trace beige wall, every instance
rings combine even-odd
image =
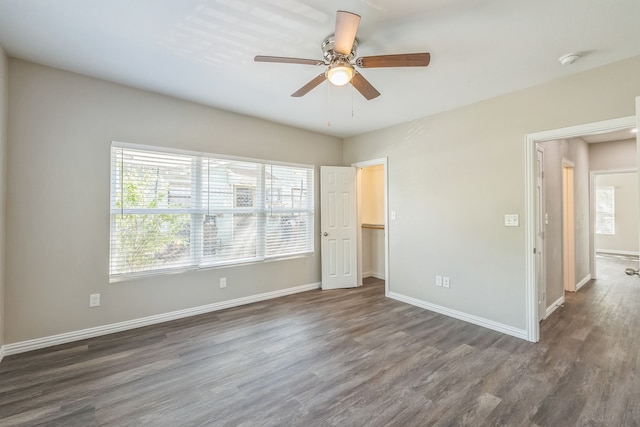
[[[590,228],[590,206],[589,177],[589,155],[588,144],[580,138],[574,138],[569,140],[566,146],[566,150],[563,155],[565,158],[573,161],[575,165],[574,170],[574,213],[575,217],[574,244],[575,275],[576,285],[585,283],[590,277],[590,248],[589,244]]]
[[[639,222],[638,179],[637,172],[629,172],[627,173],[617,173],[597,174],[595,181],[595,186],[610,186],[614,187],[615,224],[615,234],[611,235],[595,234],[595,246],[597,251],[627,254],[637,254],[639,250],[638,239]]]
[[[388,224],[390,244],[389,291],[495,322],[523,331],[526,325],[525,288],[525,147],[525,134],[627,116],[635,114],[635,96],[640,94],[640,56],[596,69],[458,109],[347,139],[344,146],[344,164],[388,156],[389,210],[397,212],[397,219]],[[451,277],[451,289],[434,287],[433,279],[437,273]],[[504,227],[504,214],[520,214],[521,227]]]
[[[362,228],[362,247],[363,277],[375,277],[381,279],[385,279],[385,263],[384,230],[380,229]]]
[[[375,166],[367,167],[360,170],[361,178],[361,222],[367,224],[384,224],[384,165],[377,165]]]
[[[637,169],[637,164],[636,156],[637,152],[637,145],[635,139],[628,139],[628,140],[604,142],[589,144],[590,171],[603,171],[620,170]]]
[[[1,349],[5,342],[5,243],[5,216],[6,170],[6,159],[8,124],[8,60],[4,50],[0,46],[0,361],[2,357],[2,353]]]
[[[108,277],[110,144],[112,140],[229,155],[317,165],[340,165],[342,158],[342,143],[340,139],[300,130],[18,60],[10,59],[9,64],[9,127],[8,150],[6,317],[6,344],[104,325],[319,282],[320,278],[319,239],[313,256],[237,267],[211,269],[111,283]],[[89,309],[89,293],[102,293],[102,307]],[[219,277],[227,277],[228,288],[219,289]],[[315,227],[319,230],[319,213],[317,209]],[[320,183],[316,178],[316,193]]]

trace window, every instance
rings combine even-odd
[[[313,200],[314,168],[310,166],[265,163],[123,144],[112,143],[110,276],[149,273],[170,269],[199,268],[227,264],[260,261],[271,258],[313,253]]]
[[[596,223],[595,230],[597,234],[615,234],[615,216],[614,195],[615,197],[614,187],[610,186],[596,186]]]

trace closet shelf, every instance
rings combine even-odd
[[[361,228],[378,229],[385,229],[384,224],[367,224],[363,223]]]

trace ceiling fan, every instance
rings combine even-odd
[[[360,57],[354,60],[358,44],[356,34],[361,17],[354,13],[343,11],[337,11],[334,35],[327,37],[322,44],[324,60],[319,60],[258,55],[253,59],[257,62],[263,62],[286,63],[327,66],[326,70],[292,94],[291,97],[300,97],[306,94],[325,80],[329,80],[333,85],[340,86],[350,83],[368,100],[375,98],[381,94],[354,68],[354,64],[361,68],[400,67],[425,67],[429,65],[430,59],[430,53],[417,53],[371,56]]]

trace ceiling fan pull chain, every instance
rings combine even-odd
[[[352,119],[354,116],[354,88],[352,84],[351,86],[351,107]]]
[[[331,85],[326,85],[327,87],[327,126],[331,128]]]

